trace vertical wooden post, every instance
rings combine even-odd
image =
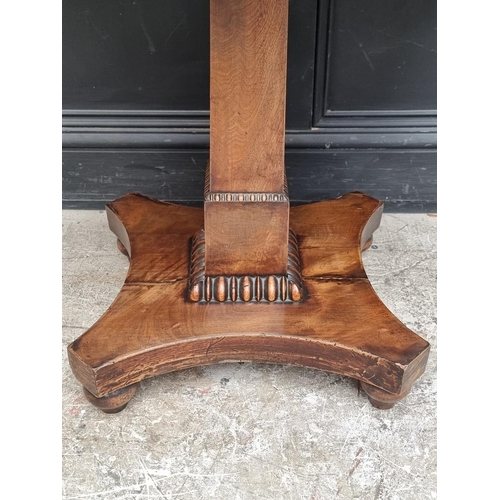
[[[284,154],[287,37],[288,27],[288,0],[210,0],[211,47],[210,116],[210,158],[205,197],[205,263],[207,276],[230,275],[256,275],[285,274],[287,270],[289,201],[285,185]]]

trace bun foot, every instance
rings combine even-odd
[[[129,257],[127,249],[125,247],[119,239],[117,239],[117,247],[120,252],[126,256]]]
[[[409,393],[411,388],[403,393],[397,394],[393,394],[371,385],[361,382],[361,386],[367,395],[370,402],[373,406],[379,409],[390,409],[398,402],[405,398]]]
[[[138,386],[138,384],[134,384],[111,393],[106,396],[99,398],[95,396],[84,387],[83,390],[85,396],[89,402],[106,413],[118,413],[124,409],[135,394]]]

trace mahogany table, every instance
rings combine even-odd
[[[430,345],[400,322],[377,297],[363,269],[361,250],[368,248],[381,219],[383,203],[357,191],[337,199],[290,208],[284,164],[285,102],[288,0],[210,0],[210,158],[206,176],[204,210],[154,200],[138,194],[128,194],[106,206],[109,227],[117,236],[119,249],[130,258],[130,267],[124,285],[110,308],[91,328],[68,346],[69,362],[89,401],[106,412],[117,412],[125,408],[141,380],[167,372],[220,362],[256,361],[299,365],[341,374],[358,379],[373,405],[387,410],[404,397],[424,371]]]

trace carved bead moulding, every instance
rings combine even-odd
[[[291,303],[301,301],[305,295],[305,291],[302,280],[297,237],[293,231],[289,231],[287,266],[287,275],[247,276],[206,276],[205,269],[205,232],[201,230],[196,233],[192,241],[190,267],[190,273],[188,285],[188,297],[191,302],[272,302]]]
[[[204,197],[205,202],[289,202],[288,185],[286,175],[284,175],[282,192],[225,192],[211,191],[210,186],[210,165],[208,162],[205,174]]]

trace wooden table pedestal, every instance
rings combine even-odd
[[[288,0],[211,0],[210,160],[207,175],[204,209],[181,206],[154,200],[138,194],[128,194],[106,206],[109,225],[118,238],[118,248],[130,258],[130,268],[123,287],[106,313],[84,334],[68,346],[69,362],[89,401],[106,412],[122,411],[135,392],[139,381],[168,372],[221,362],[255,361],[290,364],[333,372],[358,379],[374,407],[389,408],[406,396],[415,380],[424,372],[430,345],[402,324],[377,297],[363,269],[361,251],[368,247],[381,219],[383,203],[361,193],[350,193],[337,199],[290,208],[284,166],[285,101]]]

